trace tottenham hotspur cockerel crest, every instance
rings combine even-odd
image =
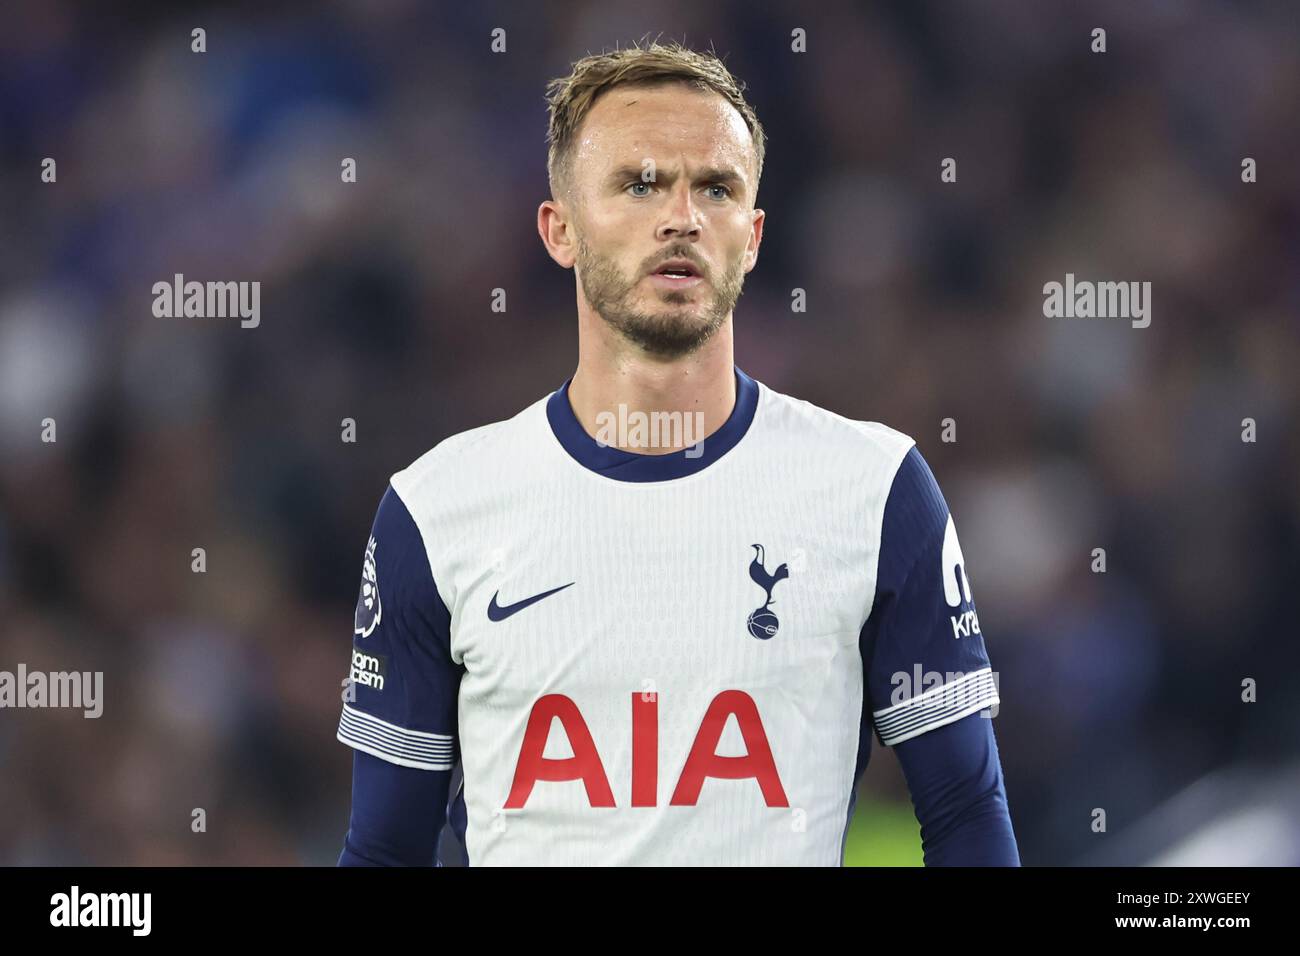
[[[789,577],[788,564],[782,563],[772,572],[766,571],[765,552],[762,544],[752,544],[756,554],[749,567],[749,574],[754,583],[764,590],[766,598],[765,603],[750,614],[747,621],[748,632],[754,637],[761,640],[768,640],[775,636],[779,628],[779,621],[770,608],[773,603],[773,591],[777,583]]]
[[[381,621],[382,609],[377,579],[375,555],[377,543],[373,534],[369,539],[364,559],[362,583],[354,617],[354,634],[363,638],[369,636]]]

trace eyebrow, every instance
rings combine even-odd
[[[744,189],[745,181],[741,174],[733,168],[710,167],[700,171],[696,178],[697,182],[720,183],[731,186],[735,192]],[[617,186],[635,179],[640,181],[643,170],[643,165],[628,163],[615,168],[605,179],[610,186]],[[655,182],[670,184],[676,180],[677,174],[656,169]]]

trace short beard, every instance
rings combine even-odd
[[[740,262],[727,270],[715,286],[709,275],[703,276],[713,290],[712,302],[697,317],[686,310],[651,313],[636,310],[631,306],[640,276],[627,280],[614,261],[595,253],[579,236],[577,266],[585,295],[592,309],[611,327],[627,340],[650,354],[665,358],[675,358],[691,354],[700,348],[722,327],[742,292],[744,275]],[[670,292],[663,295],[663,302],[685,305],[690,301],[685,292]]]

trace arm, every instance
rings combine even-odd
[[[338,866],[434,866],[439,836],[445,817],[451,771],[429,771],[395,765],[362,751],[355,751],[353,765],[352,810],[344,847],[338,861]]]
[[[361,590],[355,614],[351,669],[337,738],[354,749],[351,822],[338,862],[340,866],[435,865],[438,837],[446,819],[449,782],[458,756],[457,711],[459,684],[463,668],[452,660],[450,649],[450,615],[435,585],[422,535],[401,497],[390,485],[379,507],[366,553]]]
[[[992,720],[976,713],[902,743],[895,748],[906,779],[920,828],[926,866],[1016,866],[1020,864],[1017,845],[1010,818]]]
[[[999,704],[997,687],[978,622],[965,564],[948,506],[923,456],[912,446],[898,468],[883,513],[875,600],[860,641],[872,721],[882,745],[896,747],[920,826],[927,865],[1019,865],[1019,860],[989,708]]]

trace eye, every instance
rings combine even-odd
[[[638,180],[630,183],[625,189],[634,190],[638,187],[645,187],[645,192],[631,194],[638,198],[642,198],[649,195],[651,184],[644,181]]]
[[[729,187],[723,184],[715,183],[707,187],[707,189],[712,190],[717,189],[722,190],[722,195],[712,197],[719,199],[723,199],[727,198],[731,195],[731,191]]]

